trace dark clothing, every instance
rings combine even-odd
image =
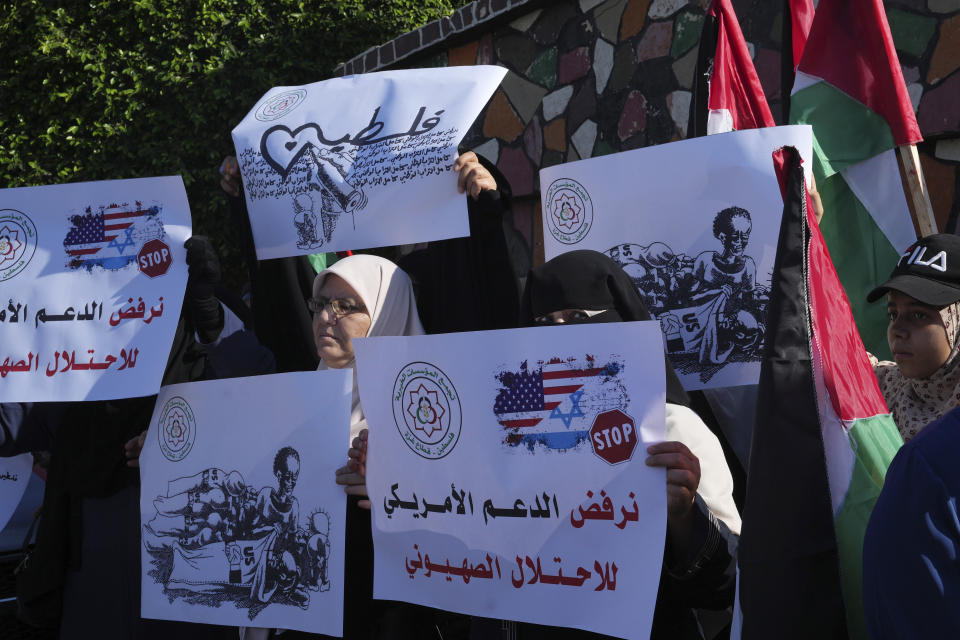
[[[960,518],[957,511],[960,498],[960,468],[956,465],[960,450],[960,407],[930,424],[901,448],[889,466],[882,491],[873,510],[864,539],[863,562],[864,610],[869,634],[875,640],[910,638],[960,638]]]
[[[673,549],[668,535],[665,544],[664,558],[651,635],[655,639],[699,639],[703,637],[692,609],[725,609],[733,604],[736,579],[736,553],[738,537],[710,512],[698,494],[693,511],[693,531],[688,549]],[[633,283],[622,268],[605,255],[592,251],[581,250],[565,253],[530,271],[522,299],[520,322],[526,326],[535,325],[537,318],[560,310],[575,309],[604,312],[576,322],[589,323],[648,320],[652,319]],[[520,625],[520,639],[600,637],[583,631],[526,625]],[[690,401],[665,354],[666,402],[690,407]]]

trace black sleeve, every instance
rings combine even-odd
[[[519,285],[512,266],[505,233],[505,215],[509,210],[509,196],[498,190],[486,190],[475,200],[468,197],[468,210],[471,236],[434,242],[399,259],[398,263],[410,276],[414,283],[421,321],[428,333],[483,330],[515,327],[519,311]]]
[[[739,538],[721,521],[712,514],[698,493],[692,510],[693,522],[693,534],[689,549],[679,553],[670,548],[669,536],[666,543],[660,589],[660,599],[675,606],[689,608],[724,609],[733,604],[736,579],[736,555]],[[678,555],[682,560],[674,566],[668,559]]]
[[[2,403],[0,407],[0,457],[10,457],[27,452],[53,450],[56,431],[65,406],[61,403]]]
[[[312,331],[312,317],[306,305],[306,299],[310,297],[315,272],[308,258],[304,256],[258,261],[243,192],[237,197],[228,196],[232,214],[243,238],[242,245],[251,285],[251,303],[254,329],[260,344],[272,352],[275,357],[276,371],[281,372],[315,370],[319,362]]]

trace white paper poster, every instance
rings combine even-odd
[[[336,78],[298,87],[275,87],[266,94],[232,132],[259,260],[312,253],[414,243],[469,235],[466,200],[457,190],[457,178],[452,166],[461,140],[504,76],[507,70],[493,65],[380,72]]]
[[[650,312],[661,322],[666,350],[686,390],[758,383],[766,320],[766,310],[783,205],[772,153],[786,145],[795,146],[810,166],[812,138],[810,126],[800,125],[727,133],[634,150],[545,168],[540,171],[545,253],[547,260],[572,249],[591,249],[605,253],[619,263],[635,283]]]
[[[172,385],[161,389],[141,457],[142,617],[226,625],[293,629],[337,636],[342,633],[346,493],[335,482],[335,470],[345,462],[353,377],[349,371],[314,371]]]
[[[184,242],[191,234],[190,210],[180,176],[94,182],[0,190],[0,402],[100,400],[151,395],[159,388],[179,318],[187,277]]]
[[[413,337],[381,337],[355,340],[361,398],[370,426],[367,481],[374,512],[375,598],[407,601],[473,615],[579,628],[622,637],[648,637],[658,588],[665,532],[666,500],[664,471],[645,466],[646,446],[665,437],[665,388],[661,340],[656,322],[523,329]]]
[[[18,506],[27,487],[33,467],[33,458],[31,454],[27,453],[7,458],[0,458],[0,532],[4,529]]]

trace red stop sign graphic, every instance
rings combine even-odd
[[[590,430],[591,443],[595,454],[610,464],[617,464],[631,459],[638,440],[634,418],[617,409],[601,413],[596,418]]]
[[[157,239],[153,239],[145,243],[138,253],[138,266],[140,271],[152,278],[165,274],[172,263],[172,253],[167,244]]]

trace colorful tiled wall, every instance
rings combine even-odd
[[[677,140],[686,135],[698,41],[708,0],[557,0],[552,2],[477,0],[450,16],[367,52],[341,66],[339,73],[358,73],[388,68],[497,64],[510,70],[504,81],[463,142],[498,165],[511,182],[517,201],[514,225],[534,254],[542,251],[537,223],[539,216],[538,169],[558,163]],[[922,161],[940,228],[956,232],[960,203],[960,0],[891,0],[885,3],[890,25],[925,142],[920,145]],[[782,2],[776,0],[732,0],[774,115],[782,122],[781,67]]]

